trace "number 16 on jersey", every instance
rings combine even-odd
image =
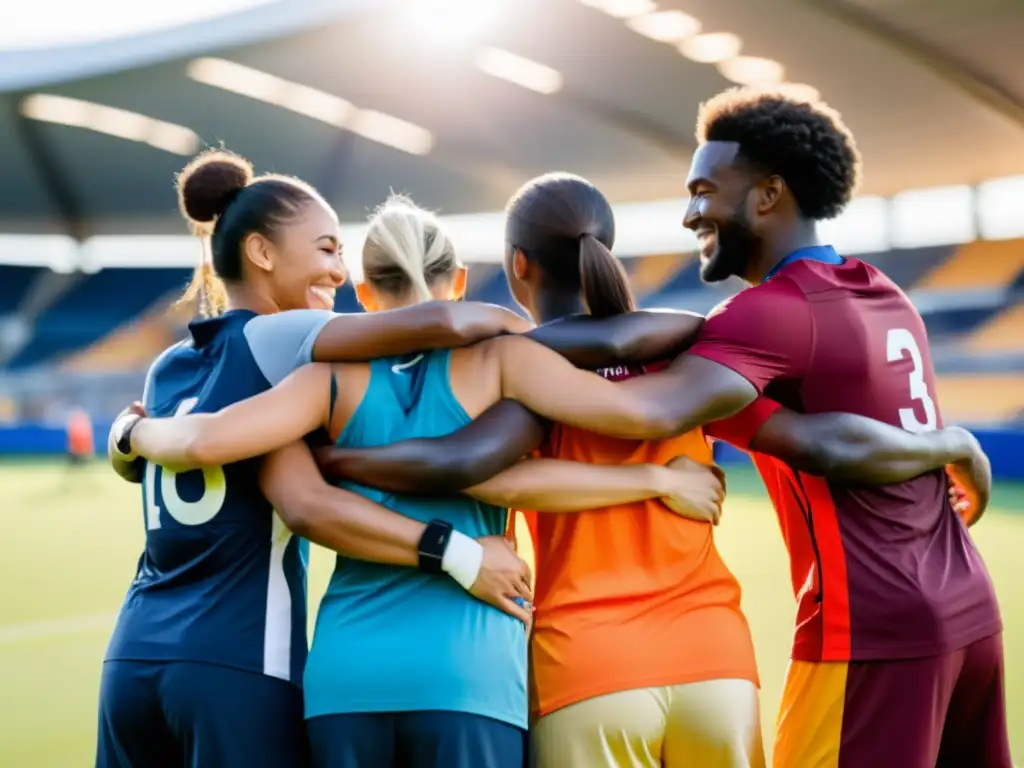
[[[179,524],[193,526],[209,522],[219,513],[226,499],[226,480],[222,467],[203,468],[203,492],[196,501],[185,501],[179,495],[177,485],[177,473],[170,469],[147,462],[144,478],[145,507],[147,531],[161,528],[161,506],[156,499],[157,479],[159,475],[160,495],[164,511]],[[189,398],[181,402],[175,411],[174,417],[186,416],[198,402],[198,398]]]

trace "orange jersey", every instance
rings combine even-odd
[[[531,643],[531,708],[537,717],[585,699],[624,690],[724,678],[758,679],[748,624],[740,608],[740,587],[715,548],[712,525],[680,518],[654,499],[613,508],[569,514],[526,513],[536,552],[535,619]],[[556,424],[541,456],[599,464],[666,463],[680,454],[710,464],[712,451],[701,429],[669,440],[650,443],[616,439]],[[601,371],[607,378],[619,379],[645,372],[618,368]]]

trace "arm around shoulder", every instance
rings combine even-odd
[[[433,301],[410,307],[381,312],[337,315],[322,327],[312,347],[312,359],[324,362],[359,362],[378,357],[410,353],[422,350],[461,347],[505,333],[519,333],[529,328],[530,324],[518,315],[500,306],[476,302]]]
[[[514,400],[501,400],[468,424],[442,437],[413,439],[375,448],[355,449],[326,447],[316,451],[318,462],[325,475],[334,478],[347,478],[367,486],[398,493],[426,494],[451,493],[482,483],[510,466],[540,445],[548,432],[548,423]]]
[[[917,434],[862,416],[844,413],[798,414],[781,408],[769,418],[753,438],[751,449],[780,459],[796,469],[836,481],[874,485],[901,482],[963,460],[970,455],[971,446],[964,436],[954,429]]]

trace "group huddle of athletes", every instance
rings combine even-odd
[[[527,182],[507,203],[505,270],[511,293],[533,322],[494,305],[463,301],[467,270],[437,219],[401,196],[387,201],[371,218],[356,292],[365,314],[334,314],[335,292],[345,279],[337,217],[314,188],[296,178],[254,174],[248,161],[224,151],[202,153],[177,178],[182,212],[204,240],[204,257],[192,289],[205,315],[151,366],[141,402],[126,408],[111,430],[109,451],[118,474],[143,486],[146,544],[106,654],[99,706],[97,768],[522,768],[736,768],[765,765],[755,656],[737,582],[715,548],[713,533],[725,494],[724,475],[713,463],[709,437],[749,450],[771,496],[790,557],[798,623],[771,750],[774,768],[1011,768],[1004,703],[1001,619],[990,579],[968,531],[989,501],[989,463],[969,432],[942,426],[925,326],[905,294],[879,270],[818,241],[815,222],[839,215],[857,187],[860,161],[852,136],[828,106],[735,88],[701,106],[683,225],[697,233],[704,281],[740,277],[750,285],[704,318],[684,312],[636,310],[625,271],[611,252],[616,231],[610,204],[595,186],[572,174],[547,174]],[[306,634],[308,540],[339,553],[309,647]],[[507,535],[514,515],[524,514],[534,540],[536,583]]]

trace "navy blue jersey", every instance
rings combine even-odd
[[[259,458],[225,466],[178,473],[148,462],[144,476],[143,499],[146,545],[108,647],[107,660],[198,661],[242,669],[300,683],[307,651],[306,563],[309,544],[292,536],[261,492],[258,483]],[[307,310],[260,316],[238,309],[218,318],[191,323],[191,338],[170,348],[150,367],[143,401],[150,416],[164,417],[217,410],[266,390],[310,359],[317,334],[334,315],[327,311]]]

